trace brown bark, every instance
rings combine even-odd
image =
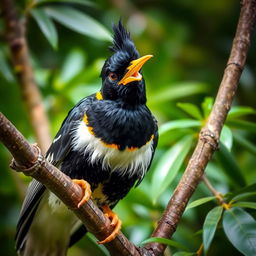
[[[40,92],[36,84],[31,64],[29,58],[28,47],[25,35],[25,29],[24,22],[18,16],[13,0],[1,0],[0,2],[3,12],[3,16],[5,21],[6,33],[6,38],[9,45],[10,50],[11,54],[11,58],[16,76],[20,85],[22,97],[27,108],[32,127],[35,135],[36,140],[39,146],[43,152],[46,152],[51,142],[50,132],[49,128],[48,119],[44,109]]]
[[[39,148],[36,146],[31,146],[20,133],[2,113],[0,113],[0,141],[6,146],[13,156],[14,158],[10,166],[17,171],[21,171],[26,175],[31,176],[39,181],[60,198],[78,217],[85,225],[88,231],[95,235],[100,240],[102,240],[108,236],[112,231],[113,227],[110,226],[110,221],[105,217],[100,209],[90,200],[80,208],[76,207],[80,201],[83,195],[82,190],[77,184],[73,183],[71,179],[48,162],[44,158],[41,154]],[[128,241],[128,239],[120,232],[114,240],[105,245],[112,255],[132,255],[137,256],[141,255],[138,248]]]
[[[217,96],[212,110],[206,124],[202,129],[199,136],[199,140],[193,154],[183,175],[170,200],[166,209],[155,230],[152,235],[154,237],[170,238],[173,234],[190,198],[195,190],[203,175],[206,167],[214,152],[218,147],[221,130],[225,121],[237,88],[238,83],[245,64],[246,59],[256,18],[256,0],[244,0],[241,4],[241,10],[236,33],[233,43],[229,59],[227,63]],[[155,243],[152,243],[145,246],[156,254],[154,255],[160,255],[164,250],[166,245]]]

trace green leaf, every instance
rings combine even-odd
[[[42,8],[38,9],[33,9],[32,8],[31,13],[33,17],[37,23],[42,32],[48,41],[52,46],[55,49],[57,49],[58,39],[58,37],[56,29],[54,24]]]
[[[256,203],[254,202],[238,202],[231,205],[234,207],[238,207],[245,208],[256,209]]]
[[[157,198],[160,196],[171,183],[176,176],[183,162],[191,147],[193,139],[192,136],[186,136],[186,137],[179,141],[172,147],[161,157],[156,166],[153,174],[152,181],[153,203],[156,203]]]
[[[14,76],[9,65],[6,60],[6,58],[3,53],[4,52],[0,51],[0,74],[1,72],[3,76],[7,81],[12,82],[15,80]]]
[[[256,155],[256,146],[244,137],[237,133],[236,133],[234,137],[234,140],[243,147],[249,152],[254,155]]]
[[[202,115],[199,108],[195,105],[190,103],[177,103],[177,106],[193,117],[196,119],[201,120],[203,119]]]
[[[85,58],[84,57],[83,51],[79,49],[73,49],[67,56],[64,62],[64,64],[61,70],[60,76],[60,80],[65,83],[66,83],[69,81],[84,69]]]
[[[222,130],[221,133],[220,140],[225,146],[230,152],[232,147],[233,141],[233,137],[231,129],[230,129],[225,125],[224,125]]]
[[[253,184],[243,187],[243,188],[236,191],[232,193],[228,193],[228,194],[224,196],[228,199],[225,200],[230,201],[231,199],[231,202],[238,201],[238,200],[242,200],[251,196],[250,194],[252,193],[252,196],[254,192],[255,194],[256,188],[256,183],[253,183]]]
[[[204,118],[207,118],[209,115],[212,109],[213,103],[213,98],[211,97],[206,97],[203,102],[202,105],[202,109],[204,114]]]
[[[237,163],[236,160],[232,154],[228,150],[223,143],[220,143],[220,150],[215,153],[215,155],[217,159],[222,166],[225,172],[225,173],[229,178],[233,185],[237,186],[242,187],[246,185],[246,182],[243,175],[242,176],[242,172]]]
[[[256,114],[256,110],[250,107],[237,106],[233,106],[235,107],[232,107],[228,115],[228,119],[232,119],[240,117],[246,115],[252,114]]]
[[[37,0],[37,4],[41,4],[44,3],[42,4],[53,3],[65,3],[74,4],[78,4],[86,6],[96,6],[96,4],[90,1],[86,0]]]
[[[198,82],[185,82],[178,84],[174,84],[170,86],[167,87],[167,88],[153,94],[152,95],[150,100],[150,104],[152,105],[162,103],[168,101],[177,99],[182,98],[196,94],[203,93],[201,92],[206,92],[208,88],[206,84]]]
[[[227,120],[227,125],[241,130],[245,130],[251,132],[256,133],[256,124],[252,122],[241,120]]]
[[[215,234],[217,226],[219,222],[223,211],[223,207],[222,206],[218,206],[209,211],[204,222],[203,229],[203,237],[204,251],[206,256],[207,251],[209,250],[210,246]]]
[[[197,254],[196,253],[184,252],[175,252],[177,253],[173,254],[173,256],[196,256]]]
[[[194,208],[201,205],[206,203],[210,201],[212,201],[217,198],[214,196],[209,196],[211,197],[206,197],[198,199],[190,203],[186,208],[186,210],[189,209]]]
[[[80,88],[83,86],[75,86],[75,88],[71,88],[73,87],[68,83],[77,75],[84,69],[84,66],[85,60],[83,51],[79,49],[73,49],[66,57],[63,65],[59,75],[54,79],[53,86],[54,86],[56,90],[63,90],[63,88],[66,88],[65,92],[68,94],[68,97],[72,98],[73,90],[80,90],[85,91],[89,88]],[[82,95],[83,94],[79,94],[78,97]],[[85,86],[88,87],[90,86]]]
[[[223,225],[225,233],[229,240],[233,245],[236,248],[242,253],[247,256],[252,256],[256,255],[256,222],[252,216],[242,209],[235,207],[225,211],[223,219]]]
[[[148,239],[147,239],[142,242],[141,241],[141,245],[143,245],[149,243],[159,243],[171,246],[171,247],[180,248],[178,249],[188,250],[188,248],[184,246],[184,245],[180,243],[169,239],[157,237],[152,237]]]
[[[71,29],[72,30],[85,35],[101,40],[109,41],[113,40],[110,34],[105,27],[104,27],[97,21],[86,14],[79,11],[70,7],[58,6],[55,7],[53,6],[49,7],[46,7],[45,9],[48,15],[63,25]]]
[[[239,194],[236,196],[232,198],[231,203],[242,200],[252,197],[255,197],[256,196],[256,192],[255,191],[253,192],[248,192]]]
[[[195,120],[191,119],[181,119],[183,120],[178,120],[172,121],[165,123],[164,124],[160,126],[159,130],[159,134],[160,136],[165,133],[171,130],[177,129],[192,128],[196,127],[200,127],[201,124],[200,121]]]

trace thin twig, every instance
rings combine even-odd
[[[195,190],[203,175],[206,167],[214,152],[218,147],[220,133],[227,115],[232,103],[242,71],[244,67],[256,18],[256,0],[243,0],[240,15],[237,27],[237,31],[232,46],[231,52],[217,96],[211,113],[205,125],[201,130],[198,143],[190,160],[182,178],[175,190],[162,217],[159,222],[157,227],[151,236],[155,237],[170,238],[175,231],[178,223],[183,213],[190,198]],[[167,245],[156,243],[151,243],[145,246],[157,255],[161,255]]]
[[[225,203],[223,197],[223,195],[215,189],[211,183],[205,175],[205,173],[202,177],[202,180],[208,189],[216,198],[220,204],[221,204]]]
[[[3,12],[3,17],[5,21],[6,33],[7,42],[8,42],[11,54],[11,58],[15,72],[21,88],[21,94],[28,111],[30,121],[32,125],[37,142],[42,151],[46,152],[51,142],[50,132],[48,120],[47,116],[44,109],[40,92],[36,84],[32,68],[29,57],[27,41],[25,35],[25,27],[23,22],[18,16],[13,0],[1,0],[0,2]]]

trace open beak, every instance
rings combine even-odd
[[[131,61],[130,65],[128,66],[127,71],[123,77],[119,82],[118,84],[120,85],[121,84],[125,85],[129,83],[134,81],[138,81],[142,79],[142,75],[139,72],[142,67],[149,59],[153,57],[153,55],[146,55],[138,59]]]

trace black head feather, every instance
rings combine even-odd
[[[141,104],[145,104],[146,100],[144,79],[130,83],[129,86],[120,86],[118,83],[124,75],[132,61],[139,58],[140,56],[130,36],[130,34],[124,27],[120,20],[117,25],[113,25],[113,45],[109,48],[113,53],[105,62],[101,72],[102,82],[102,87],[101,91],[104,99],[114,100],[118,100],[126,103],[125,106],[132,105]],[[110,74],[115,74],[116,78],[115,80],[109,78]]]
[[[119,51],[123,51],[128,53],[132,59],[133,57],[134,59],[139,58],[139,54],[136,48],[134,43],[130,37],[130,33],[125,29],[121,21],[122,20],[120,20],[117,25],[113,25],[113,30],[114,34],[113,39],[113,46],[110,47],[110,50],[115,53]]]

